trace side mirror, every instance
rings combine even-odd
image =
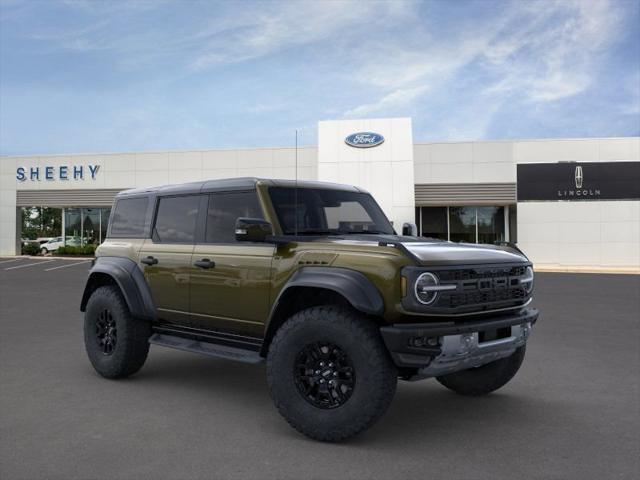
[[[235,227],[235,237],[237,241],[260,242],[265,242],[268,235],[272,235],[273,229],[270,223],[263,219],[241,217],[236,220]]]
[[[404,223],[402,229],[402,235],[405,236],[417,236],[417,227],[415,224],[409,223]]]

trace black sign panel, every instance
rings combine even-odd
[[[622,162],[581,162],[559,163],[521,164],[517,165],[517,201],[536,201],[553,200],[574,201],[597,200],[640,200],[640,162],[620,161]]]

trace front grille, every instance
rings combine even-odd
[[[483,308],[488,306],[493,307],[505,305],[515,305],[524,303],[527,299],[528,295],[520,280],[525,276],[527,265],[484,268],[472,268],[445,270],[435,272],[439,278],[441,284],[457,284],[456,290],[449,292],[441,292],[434,306],[439,308],[456,309],[467,307],[476,307]]]
[[[447,282],[465,280],[474,280],[484,278],[492,278],[508,276],[509,277],[519,277],[524,275],[526,270],[526,266],[515,266],[513,267],[482,269],[463,269],[439,271],[438,276],[441,282]]]
[[[444,299],[447,303],[449,307],[455,308],[460,306],[490,303],[500,301],[517,300],[521,300],[527,297],[525,290],[522,288],[513,288],[515,289],[494,290],[486,292],[476,292],[465,294],[454,294],[448,295],[448,298]]]

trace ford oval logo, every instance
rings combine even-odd
[[[360,148],[368,148],[378,146],[384,142],[384,137],[379,134],[371,132],[359,132],[350,135],[345,139],[345,143],[353,147]]]

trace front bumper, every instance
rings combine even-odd
[[[443,375],[483,365],[509,356],[526,343],[533,324],[537,321],[539,313],[537,309],[525,308],[517,312],[493,317],[488,319],[464,322],[447,322],[412,324],[397,324],[381,327],[381,333],[385,343],[397,367],[417,372],[409,378],[413,380]]]

